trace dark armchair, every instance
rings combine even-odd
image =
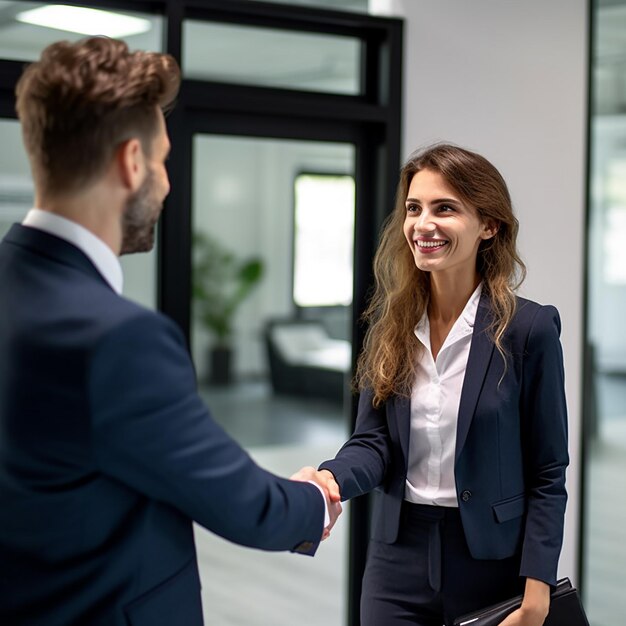
[[[265,335],[271,383],[274,393],[315,398],[322,398],[341,404],[349,387],[351,358],[351,347],[348,341],[330,338],[321,322],[307,320],[276,319],[268,322]]]

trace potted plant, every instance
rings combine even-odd
[[[215,238],[204,233],[196,232],[193,237],[193,258],[192,289],[194,313],[198,320],[213,336],[215,341],[209,352],[210,383],[220,385],[229,384],[232,380],[232,344],[234,315],[241,302],[247,297],[263,275],[263,262],[257,258],[243,260],[239,259]]]

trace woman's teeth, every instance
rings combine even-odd
[[[442,241],[430,242],[418,240],[416,243],[417,243],[418,247],[427,248],[428,248],[440,247],[448,243],[447,241]]]

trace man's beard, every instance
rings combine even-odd
[[[154,245],[154,235],[156,223],[160,212],[160,204],[154,197],[155,176],[153,171],[149,169],[146,178],[140,187],[128,200],[122,218],[122,242],[120,255],[150,251]]]

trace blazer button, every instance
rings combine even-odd
[[[465,490],[461,493],[461,497],[462,501],[466,502],[469,501],[472,496],[472,495],[471,491],[467,490]]]

